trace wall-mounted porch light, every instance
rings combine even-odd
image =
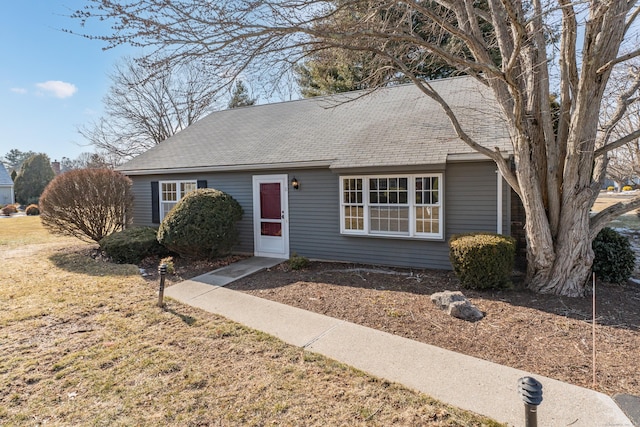
[[[299,181],[294,177],[291,182],[292,187],[296,190],[300,189],[299,188]]]

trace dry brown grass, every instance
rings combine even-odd
[[[135,267],[110,264],[88,258],[89,245],[47,235],[34,218],[11,218],[0,222],[0,425],[207,425],[425,425],[444,426],[495,425],[492,421],[440,404],[423,395],[372,377],[333,361],[285,344],[269,336],[208,313],[170,301],[164,311],[154,306],[157,299],[154,287],[140,278]],[[26,244],[32,245],[28,251],[20,249]]]

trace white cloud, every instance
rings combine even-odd
[[[70,97],[78,91],[77,87],[73,84],[61,81],[47,81],[45,82],[36,84],[37,87],[49,93],[58,98],[65,98]]]
[[[12,93],[13,92],[19,94],[25,94],[27,93],[27,89],[18,87],[15,87],[10,89]]]

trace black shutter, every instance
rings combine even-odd
[[[197,180],[197,188],[199,189],[204,188],[208,188],[207,184],[207,180]]]
[[[152,221],[155,225],[160,223],[159,190],[159,181],[151,181],[151,197]]]

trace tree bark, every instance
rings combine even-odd
[[[528,287],[535,292],[573,297],[580,297],[585,295],[585,287],[590,275],[592,263],[594,258],[589,231],[589,214],[581,210],[573,210],[570,218],[565,216],[553,247],[541,249],[546,253],[553,253],[552,262],[548,265],[541,265],[535,261],[538,257],[533,247],[528,252]]]

